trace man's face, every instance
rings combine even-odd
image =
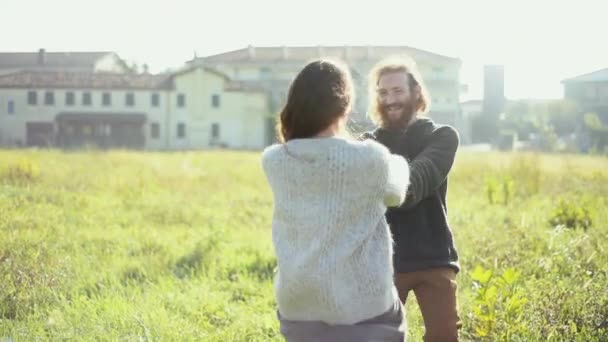
[[[379,80],[377,89],[380,111],[383,115],[390,125],[394,125],[407,124],[415,114],[416,103],[419,95],[417,89],[410,89],[407,72],[393,72],[382,75]]]

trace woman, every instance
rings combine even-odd
[[[387,148],[373,141],[356,141],[347,137],[345,127],[354,98],[352,80],[347,68],[335,62],[319,59],[305,66],[291,84],[286,104],[280,114],[279,135],[282,143],[265,148],[262,157],[262,165],[274,197],[274,208],[272,229],[273,241],[278,263],[278,272],[275,279],[275,292],[282,335],[289,341],[403,341],[405,325],[403,310],[393,283],[392,240],[384,215],[388,206],[399,206],[404,200],[409,180],[409,166],[402,157],[390,154]]]

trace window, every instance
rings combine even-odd
[[[151,96],[151,106],[154,107],[158,107],[160,103],[160,98],[158,93],[153,93]]]
[[[31,105],[37,105],[37,92],[35,91],[29,91],[28,94],[28,104]]]
[[[14,113],[15,109],[14,102],[15,101],[10,100],[7,104],[7,111],[9,115],[15,114]]]
[[[50,91],[46,91],[48,92],[45,92],[44,103],[46,105],[54,105],[54,93]]]
[[[183,94],[178,94],[177,101],[177,106],[180,107],[180,108],[185,106],[185,95]]]
[[[102,104],[105,106],[110,106],[111,104],[111,94],[106,92],[102,94]]]
[[[216,94],[212,95],[212,107],[217,108],[221,107],[220,106],[220,96]]]
[[[444,67],[438,66],[436,66],[432,68],[433,72],[440,73],[444,72]]]
[[[89,92],[84,92],[82,95],[82,104],[86,106],[90,106],[92,104],[92,100],[91,93]]]
[[[184,138],[186,135],[186,128],[184,123],[178,123],[177,128],[177,137],[180,138]]]
[[[126,106],[127,106],[131,107],[135,105],[135,101],[134,94],[132,93],[127,93],[125,98],[125,102]]]
[[[264,80],[269,79],[272,77],[272,72],[271,68],[267,67],[262,67],[260,70],[260,79]]]
[[[592,84],[590,84],[586,86],[585,93],[585,97],[592,100],[596,98],[597,94],[595,86]]]
[[[75,101],[75,96],[73,92],[66,92],[65,103],[66,105],[70,106],[74,105]]]
[[[219,139],[220,135],[220,127],[218,123],[213,123],[211,129],[211,133],[212,139]]]
[[[160,127],[159,123],[153,122],[155,123],[151,123],[151,138],[156,139],[160,137]]]

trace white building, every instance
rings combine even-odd
[[[267,144],[267,102],[265,94],[251,87],[246,88],[240,83],[231,82],[228,77],[212,69],[201,67],[191,67],[175,73],[163,75],[134,74],[82,71],[19,71],[0,76],[0,144],[12,146],[56,146],[68,148],[91,145],[103,148],[119,147],[155,149],[184,149],[205,148],[218,145],[241,149],[259,149]]]
[[[414,59],[429,90],[432,102],[429,116],[440,123],[451,124],[460,130],[463,123],[461,113],[459,100],[462,87],[460,83],[460,71],[461,63],[459,59],[405,46],[320,46],[298,47],[279,46],[275,47],[259,47],[249,46],[242,49],[194,59],[188,62],[191,65],[201,65],[212,68],[226,74],[231,78],[249,84],[254,84],[266,90],[270,100],[270,110],[276,114],[283,105],[290,82],[306,63],[312,59],[324,57],[342,60],[350,66],[357,93],[354,111],[352,118],[363,126],[369,125],[366,115],[368,104],[368,74],[373,65],[381,59],[390,56],[406,55]]]

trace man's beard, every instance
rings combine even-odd
[[[408,124],[414,116],[416,112],[415,109],[415,105],[412,101],[406,102],[394,103],[390,105],[382,104],[380,106],[380,111],[384,119],[386,125],[390,128],[406,128]],[[401,112],[395,117],[388,114],[391,109]]]

